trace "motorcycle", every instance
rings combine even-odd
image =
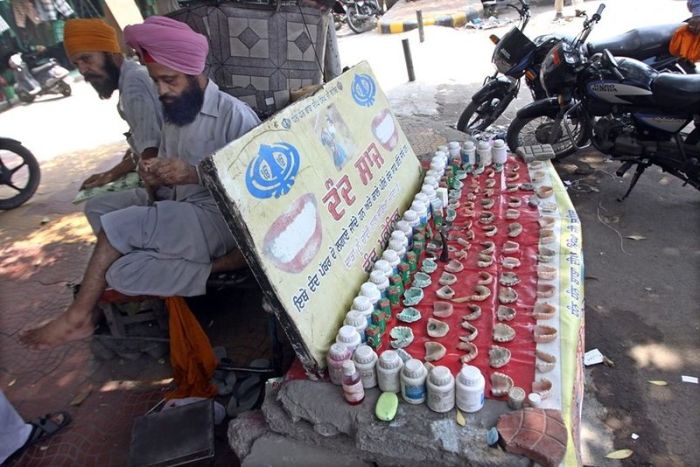
[[[58,63],[53,57],[38,63],[34,63],[33,56],[28,53],[26,62],[22,53],[17,53],[10,56],[7,64],[12,71],[15,82],[14,89],[16,94],[21,101],[25,103],[32,103],[37,96],[49,94],[60,94],[66,97],[70,96],[72,92],[71,86],[64,81],[70,72],[58,64]]]
[[[500,117],[510,104],[518,95],[523,77],[535,101],[547,98],[540,81],[540,66],[549,51],[562,40],[570,42],[574,39],[555,34],[548,34],[537,37],[532,41],[523,33],[530,19],[530,9],[526,0],[519,0],[520,7],[511,3],[504,6],[516,9],[520,17],[520,24],[512,29],[501,38],[491,34],[491,39],[495,46],[492,59],[497,71],[492,75],[487,76],[481,89],[473,96],[471,101],[462,113],[457,124],[457,129],[464,132],[475,131],[483,131]],[[653,67],[660,70],[664,69],[694,73],[694,64],[670,55],[668,51],[668,45],[673,34],[680,24],[669,24],[635,29],[603,41],[586,44],[585,53],[590,56],[607,48],[615,55],[629,56],[641,60],[646,60]]]
[[[376,23],[383,13],[381,8],[377,0],[337,0],[333,6],[333,17],[336,30],[340,29],[343,23],[347,23],[349,27],[354,33],[359,34],[370,30],[376,27]]]
[[[9,210],[19,206],[31,198],[37,190],[40,180],[40,170],[38,162],[32,153],[18,141],[8,138],[0,138],[0,210]]]
[[[661,72],[638,60],[631,58],[615,58],[607,48],[589,58],[582,48],[595,23],[599,21],[605,5],[601,5],[591,19],[584,22],[584,28],[578,39],[572,43],[563,41],[550,50],[542,65],[541,80],[549,98],[532,103],[519,111],[517,119],[531,122],[545,116],[550,122],[535,127],[536,140],[541,144],[558,140],[564,131],[577,150],[583,148],[572,133],[572,124],[577,125],[597,150],[623,163],[616,173],[621,177],[635,165],[636,171],[626,192],[619,201],[628,197],[644,171],[651,165],[655,165],[700,190],[700,129],[695,128],[687,135],[680,131],[700,115],[700,76]],[[508,143],[512,149],[521,144],[519,133],[524,125],[515,123],[508,129]]]

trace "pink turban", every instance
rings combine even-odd
[[[124,27],[124,37],[127,44],[134,49],[141,57],[150,56],[156,62],[176,71],[191,75],[197,75],[203,72],[208,51],[208,43],[205,36],[195,32],[186,24],[166,17],[158,16],[150,16],[141,24]]]

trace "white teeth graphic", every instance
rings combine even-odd
[[[388,111],[385,116],[381,122],[375,127],[374,131],[376,136],[382,143],[386,143],[391,140],[395,132],[395,123],[393,117]]]
[[[274,239],[270,247],[270,253],[279,261],[283,263],[290,263],[304,247],[308,244],[315,232],[317,220],[315,203],[309,201],[305,203],[301,211],[290,224],[285,227]]]

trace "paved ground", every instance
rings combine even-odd
[[[571,195],[583,221],[587,275],[587,348],[598,347],[615,362],[615,369],[599,366],[587,371],[586,415],[584,419],[585,455],[589,465],[606,465],[604,454],[614,448],[632,448],[635,452],[631,465],[693,465],[700,456],[698,427],[700,403],[697,386],[680,383],[680,375],[700,375],[699,338],[700,194],[650,170],[630,199],[621,205],[614,200],[625,187],[611,175],[616,165],[603,162],[597,153],[580,154],[560,166],[562,178],[572,181]],[[52,442],[29,451],[13,465],[124,465],[133,417],[143,413],[159,400],[170,375],[167,363],[149,359],[103,363],[93,359],[86,344],[75,344],[49,352],[28,352],[17,344],[17,332],[28,324],[58,313],[71,298],[67,283],[78,281],[93,239],[78,209],[70,203],[80,181],[88,174],[116,162],[124,148],[120,140],[125,125],[116,117],[115,101],[98,101],[89,87],[79,82],[71,99],[38,102],[0,114],[3,135],[18,138],[34,151],[42,163],[43,180],[37,196],[20,208],[0,215],[0,386],[26,418],[68,407],[75,419],[72,427]],[[491,70],[489,33],[437,28],[426,29],[426,43],[418,44],[416,32],[387,36],[371,33],[352,36],[341,30],[340,48],[344,66],[368,58],[384,90],[388,92],[417,153],[426,152],[450,136],[446,125],[454,123],[469,97]],[[596,34],[602,36],[640,24],[648,24],[686,17],[684,1],[654,0],[654,7],[638,8],[653,2],[610,1],[608,11]],[[234,342],[224,339],[226,329],[241,328],[243,313],[201,316],[215,343],[240,346],[242,359],[248,358],[259,344],[242,336]],[[402,37],[410,37],[418,82],[407,86],[400,41]],[[531,34],[552,30],[551,10],[535,9]],[[69,408],[70,401],[92,388],[82,405]],[[573,22],[555,27],[575,31],[581,23]],[[668,387],[651,386],[647,380],[667,380]],[[513,109],[527,102],[523,93]],[[644,241],[627,239],[632,235],[643,235]],[[235,462],[222,454],[220,463]],[[630,438],[631,432],[641,435],[637,442]],[[260,336],[248,328],[244,335]]]

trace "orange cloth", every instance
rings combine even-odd
[[[190,397],[200,397],[211,398],[217,394],[217,389],[211,382],[217,362],[208,338],[197,320],[182,297],[167,297],[165,302],[169,315],[170,355],[171,364],[177,389],[164,395],[168,399]]]
[[[696,62],[700,60],[700,34],[693,34],[688,29],[688,25],[686,24],[677,29],[672,38],[669,45],[669,51],[672,55],[686,59],[692,62]]]
[[[65,23],[64,34],[64,47],[68,58],[78,53],[91,52],[101,52],[120,53],[121,49],[117,37],[117,33],[115,29],[104,21],[100,19],[70,19]]]

